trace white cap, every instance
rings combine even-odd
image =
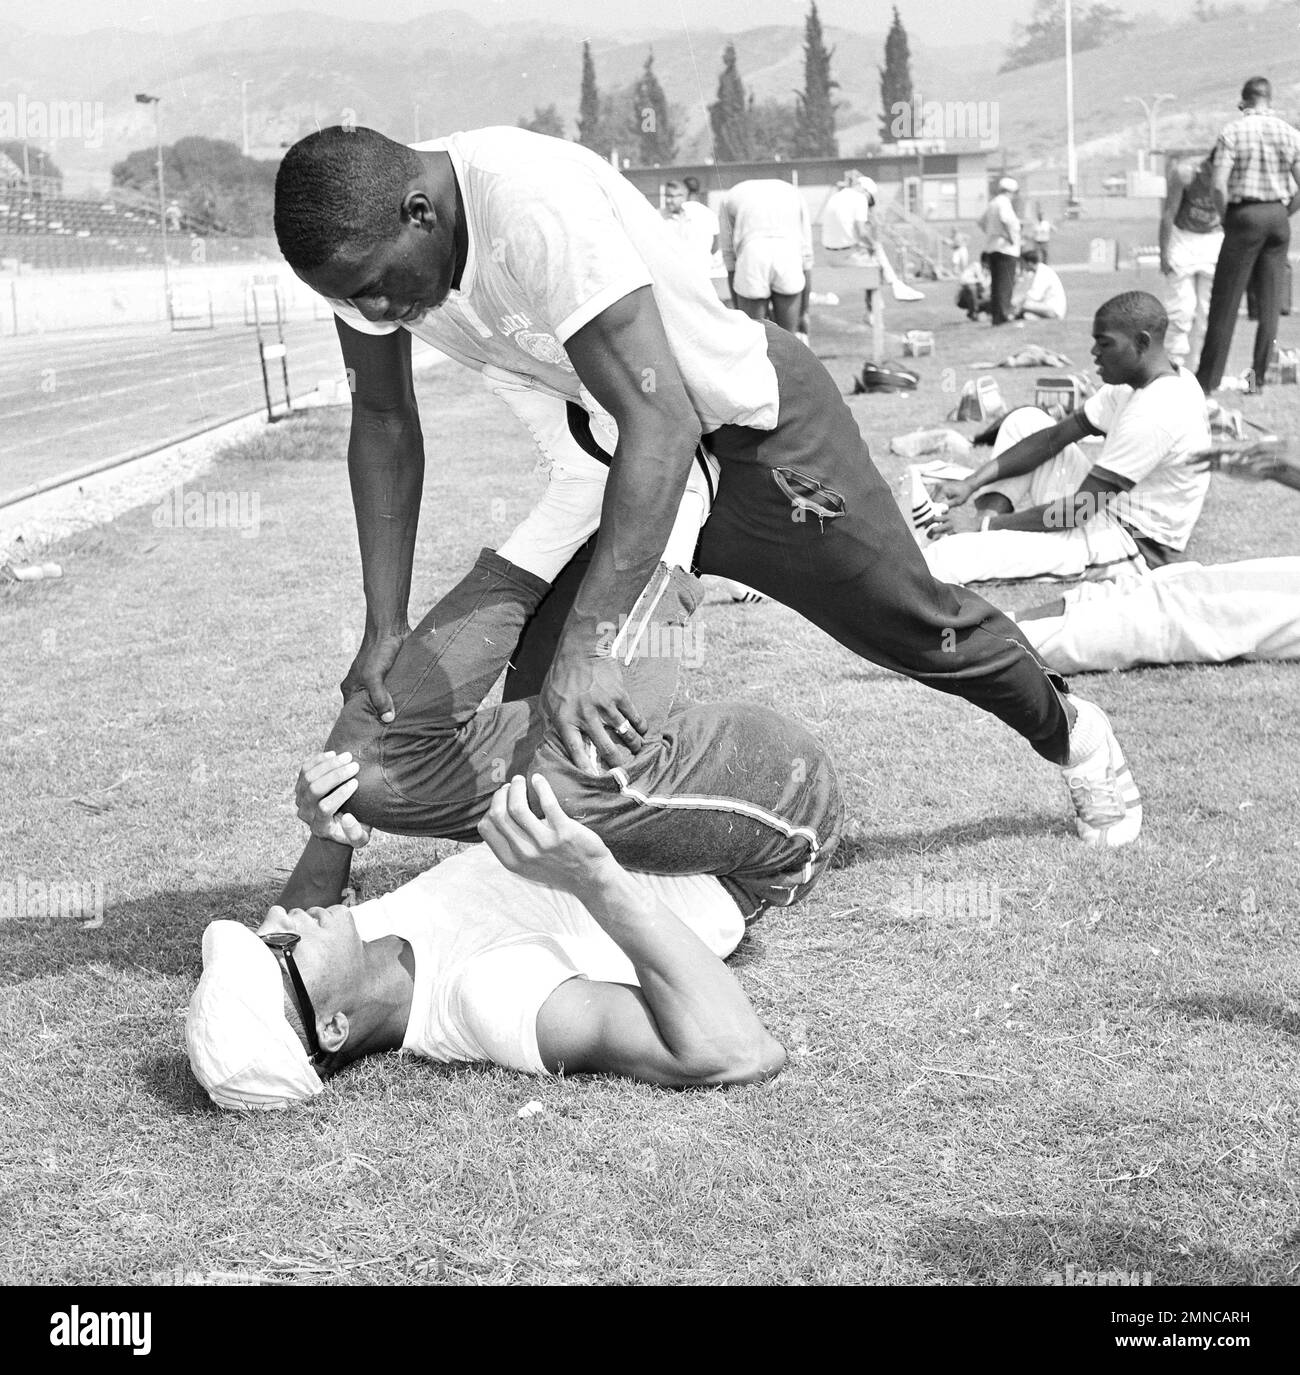
[[[998,184],[999,191],[1004,191],[1013,193],[1019,191],[1019,183],[1014,178],[1008,177],[1003,177]]]
[[[284,1012],[284,988],[278,959],[246,925],[221,919],[207,925],[202,943],[203,973],[190,1003],[184,1032],[193,1073],[217,1105],[232,1110],[279,1109],[323,1092],[323,1084]]]
[[[856,174],[855,181],[857,188],[868,196],[874,203],[877,199],[878,195],[877,183],[871,178],[863,174]]]

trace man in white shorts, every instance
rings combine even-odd
[[[931,528],[937,532],[923,553],[935,577],[954,583],[1045,577],[1113,577],[1167,564],[1186,548],[1208,489],[1209,475],[1189,464],[1188,457],[1210,445],[1204,397],[1191,374],[1171,363],[1163,348],[1167,320],[1161,303],[1147,292],[1127,292],[1103,303],[1094,320],[1092,353],[1104,385],[1078,411],[1055,424],[1045,412],[1029,406],[1011,412],[1002,423],[991,460],[966,479],[938,487],[937,495],[954,507],[975,496],[982,519],[981,531],[954,534],[946,517]],[[1104,437],[1097,459],[1091,461],[1079,446],[1082,439]]]
[[[765,320],[770,310],[774,322],[791,333],[799,332],[799,312],[806,274],[814,264],[810,219],[802,195],[791,183],[767,177],[737,183],[722,199],[719,209],[719,241],[735,306],[752,319]]]

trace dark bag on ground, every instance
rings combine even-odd
[[[915,390],[920,380],[919,375],[897,363],[889,362],[878,364],[868,361],[854,382],[853,394],[876,393],[895,393]]]

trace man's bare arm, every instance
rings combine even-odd
[[[626,693],[616,659],[601,655],[602,626],[619,625],[619,617],[630,611],[662,557],[682,495],[701,429],[674,359],[650,288],[644,287],[613,304],[569,339],[567,348],[581,381],[618,424],[618,441],[611,464],[592,561],[568,619],[542,694],[542,708],[576,763],[582,763],[582,736],[592,740],[603,759],[615,764],[626,762],[627,753],[611,739],[607,729],[629,719],[637,727],[638,715]]]
[[[1081,409],[1053,425],[1030,434],[1005,450],[1001,455],[986,462],[967,478],[942,484],[936,488],[935,495],[954,506],[962,504],[987,484],[1028,474],[1068,446],[1095,433]]]
[[[1229,177],[1235,160],[1224,144],[1220,144],[1216,152],[1214,163],[1214,173],[1212,181],[1212,196],[1221,220],[1226,218],[1228,207],[1227,197]]]
[[[1105,508],[1111,498],[1124,489],[1109,477],[1093,470],[1086,477],[1074,494],[1043,505],[992,517],[987,528],[993,530],[1007,530],[1041,532],[1075,528],[1084,524]]]
[[[1290,167],[1290,174],[1296,189],[1287,204],[1287,216],[1293,216],[1300,207],[1300,158],[1297,158]]]
[[[1185,182],[1181,167],[1176,164],[1167,171],[1167,189],[1159,225],[1159,245],[1160,267],[1162,274],[1168,275],[1172,270],[1169,258],[1169,251],[1173,225],[1184,196]]]
[[[649,1082],[679,1086],[755,1082],[775,1075],[785,1064],[785,1052],[764,1027],[737,981],[723,963],[669,907],[645,893],[616,862],[597,834],[567,816],[544,778],[535,774],[532,784],[543,814],[539,819],[531,810],[524,780],[518,777],[498,792],[479,833],[507,869],[544,885],[574,894],[632,963],[641,987],[574,978],[556,989],[538,1013],[538,1045],[546,1065],[554,1071],[618,1073]]]
[[[316,906],[329,907],[339,903],[348,884],[353,852],[352,846],[313,836],[309,840],[294,870],[275,904],[289,910],[299,908],[306,910]]]
[[[392,720],[393,703],[383,682],[409,629],[409,593],[424,474],[424,449],[411,372],[410,336],[404,329],[380,336],[366,335],[339,321],[337,328],[353,395],[348,457],[349,477],[357,525],[367,612],[361,648],[342,684],[344,697],[363,687],[383,719]]]

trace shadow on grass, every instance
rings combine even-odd
[[[992,817],[975,823],[965,822],[953,823],[938,829],[927,829],[896,833],[872,832],[844,835],[830,863],[831,869],[851,868],[859,864],[901,858],[913,859],[923,850],[928,854],[940,853],[945,847],[963,848],[984,843],[993,838],[1016,836],[1041,836],[1045,834],[1065,834],[1060,813],[1055,811],[1029,815]]]
[[[1300,1015],[1260,994],[1245,992],[1239,993],[1194,994],[1165,1000],[1157,1005],[1156,1011],[1169,1010],[1181,1017],[1191,1020],[1232,1021],[1239,1020],[1250,1021],[1295,1036],[1300,1035]]]
[[[232,919],[251,925],[258,923],[279,892],[281,879],[273,878],[264,883],[208,885],[153,894],[141,898],[106,904],[102,925],[88,929],[75,919],[15,919],[5,923],[5,952],[0,974],[0,986],[9,986],[91,964],[146,971],[168,976],[197,977],[201,964],[201,937],[207,923],[216,919]]]
[[[1253,1285],[1285,1282],[1300,1249],[1300,1233],[1281,1237],[1268,1250],[1244,1257],[1216,1244],[1191,1247],[1156,1230],[1121,1221],[1083,1220],[1067,1215],[1030,1215],[1022,1217],[939,1217],[911,1229],[908,1246],[937,1283],[1033,1285],[1091,1282],[1084,1275],[1112,1274],[1137,1275],[1139,1286],[1149,1272],[1152,1285]]]

